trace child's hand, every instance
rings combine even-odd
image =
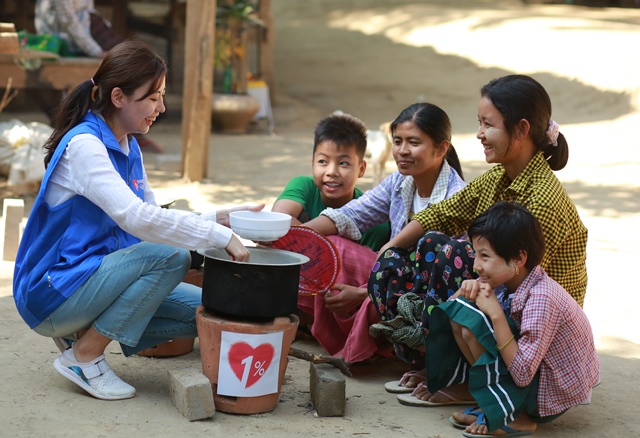
[[[366,298],[368,294],[367,289],[341,284],[336,284],[325,295],[325,303],[328,310],[337,314],[348,315],[352,313],[352,311],[359,307]],[[340,293],[334,294],[331,292],[336,290]]]
[[[489,284],[490,283],[485,283],[479,280],[464,280],[460,286],[460,289],[454,294],[452,298],[462,296],[468,300],[473,302],[477,301],[479,295],[483,295],[487,297],[491,295],[494,295],[493,290]]]
[[[454,295],[454,297],[463,296],[468,300],[474,302],[476,301],[479,294],[487,295],[489,294],[493,294],[493,290],[488,283],[481,282],[480,280],[464,280],[461,285],[460,289]]]
[[[449,299],[454,299],[461,296],[473,302],[470,297],[473,293],[474,297],[477,292],[477,280],[464,280],[462,283],[460,289]]]
[[[492,321],[497,317],[501,316],[504,317],[504,312],[495,294],[491,288],[486,283],[482,283],[487,285],[487,286],[491,293],[485,293],[484,287],[481,292],[477,294],[475,302],[478,308],[484,313],[489,316]]]
[[[496,296],[492,287],[488,283],[477,280],[466,280],[462,282],[461,287],[450,299],[453,299],[459,296],[463,296],[468,300],[474,302],[482,312],[486,314],[493,320],[494,315],[498,316],[505,315]]]
[[[464,280],[461,285],[460,289],[459,289],[447,300],[454,300],[459,297],[462,297],[467,298],[467,295],[469,295],[471,290],[476,286],[474,284],[475,280]]]

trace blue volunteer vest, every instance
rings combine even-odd
[[[104,143],[114,167],[133,192],[140,198],[144,200],[143,171],[140,150],[136,140],[132,137],[129,156],[125,155],[108,125],[99,117],[89,111],[83,118],[80,124],[73,128],[62,138],[49,164],[23,234],[17,254],[13,279],[13,293],[18,312],[32,329],[45,319],[81,286],[100,265],[104,256],[137,243],[141,240],[125,232],[103,211],[83,196],[76,195],[60,205],[51,208],[45,201],[45,195],[51,175],[70,140],[77,135],[85,133],[94,135]]]

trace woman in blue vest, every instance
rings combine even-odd
[[[195,309],[201,302],[201,290],[195,286],[181,282],[190,267],[190,250],[208,247],[224,248],[236,260],[247,260],[250,254],[228,227],[228,210],[202,216],[185,211],[164,209],[158,206],[148,185],[139,146],[132,134],[147,133],[157,116],[164,111],[166,63],[152,48],[142,42],[127,41],[109,51],[94,76],[77,86],[61,103],[54,121],[54,132],[45,145],[45,175],[21,240],[14,271],[14,300],[24,321],[39,334],[53,338],[63,353],[54,362],[55,370],[97,398],[111,400],[134,397],[135,389],[120,379],[105,361],[104,350],[112,340],[119,342],[126,357],[172,339],[197,337]],[[85,332],[78,340],[76,333]]]

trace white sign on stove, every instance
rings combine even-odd
[[[283,331],[266,334],[250,334],[221,331],[221,342],[217,394],[240,397],[253,397],[276,393],[278,389],[278,382],[283,335]]]

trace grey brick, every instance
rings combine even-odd
[[[311,363],[310,368],[310,388],[311,400],[315,407],[318,415],[326,417],[344,416],[346,407],[346,381],[344,376],[335,366],[328,364],[317,364]]]
[[[169,370],[168,373],[169,386],[172,400],[177,409],[190,421],[202,420],[213,417],[215,413],[215,406],[213,396],[213,391],[209,379],[198,370],[194,368],[186,368],[175,370]]]

